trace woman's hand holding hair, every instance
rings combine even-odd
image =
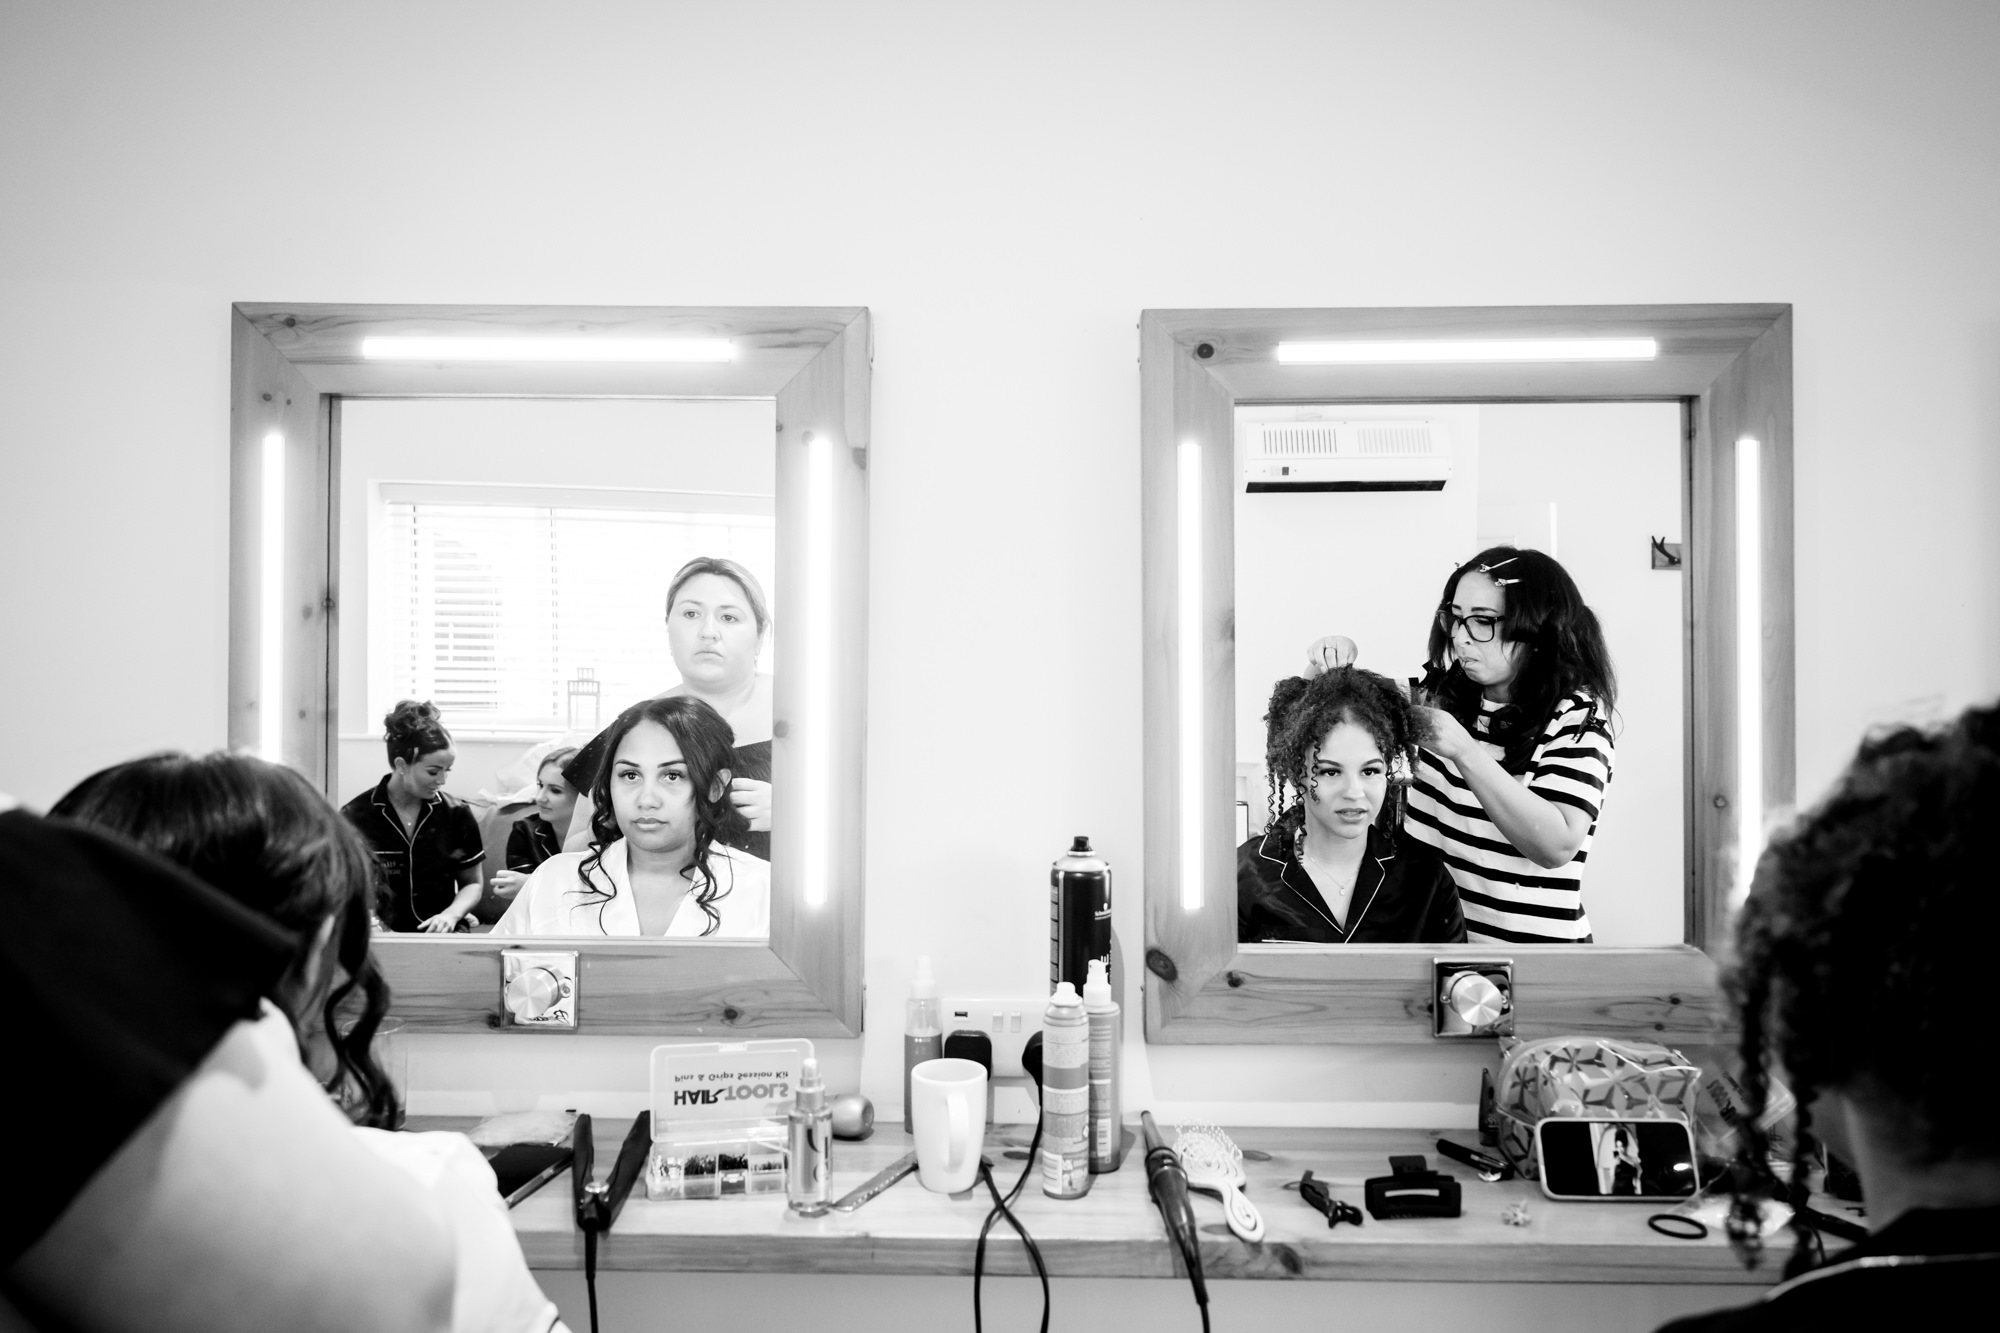
[[[1442,710],[1419,706],[1416,710],[1425,727],[1424,748],[1455,765],[1492,823],[1522,856],[1546,869],[1564,866],[1575,856],[1589,830],[1590,816],[1578,808],[1549,802],[1508,773],[1453,715]]]
[[[498,870],[492,875],[491,888],[494,894],[501,899],[512,899],[529,878],[529,872],[510,870]]]
[[[1309,678],[1316,677],[1336,668],[1353,664],[1358,656],[1358,647],[1354,641],[1342,635],[1331,635],[1317,638],[1307,648],[1307,665],[1305,674]]]
[[[750,830],[754,832],[768,832],[771,828],[771,797],[772,785],[768,782],[745,778],[734,778],[730,786],[730,800],[737,810],[748,822]]]
[[[1424,730],[1418,741],[1425,748],[1442,758],[1461,764],[1470,752],[1483,753],[1474,738],[1453,714],[1437,708],[1419,705],[1413,708]]]

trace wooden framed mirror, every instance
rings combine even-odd
[[[239,303],[232,310],[230,743],[291,764],[338,800],[341,634],[341,405],[365,399],[767,400],[773,407],[772,561],[787,623],[772,644],[770,915],[768,940],[378,935],[375,949],[396,993],[395,1012],[419,1031],[485,1031],[502,1025],[499,950],[507,944],[579,949],[579,1031],[607,1033],[857,1036],[862,1025],[863,824],[870,326],[865,308],[553,307],[408,306]],[[674,570],[636,571],[656,597]]]
[[[1739,845],[1759,847],[1768,818],[1790,809],[1794,791],[1790,307],[1782,305],[1144,311],[1141,321],[1146,885],[1146,1029],[1150,1040],[1183,1043],[1371,1043],[1432,1040],[1432,959],[1450,955],[1513,960],[1516,1030],[1527,1037],[1579,1030],[1660,1040],[1698,1041],[1713,1035],[1717,1014],[1714,953],[1741,885]],[[1679,807],[1685,883],[1679,939],[1655,944],[1302,945],[1239,944],[1235,909],[1238,773],[1236,498],[1242,488],[1237,431],[1243,412],[1300,405],[1619,403],[1678,404],[1681,531],[1682,796]],[[1522,353],[1464,345],[1606,339],[1653,343],[1639,359],[1521,359]],[[1394,358],[1279,359],[1279,344],[1351,344],[1402,343]],[[1406,609],[1419,626],[1428,607]],[[1404,662],[1376,668],[1400,677]]]

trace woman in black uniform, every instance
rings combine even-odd
[[[469,914],[482,895],[479,865],[485,857],[475,815],[461,801],[441,790],[456,759],[450,736],[442,726],[438,710],[431,703],[404,700],[384,718],[386,747],[391,769],[376,787],[353,798],[341,810],[373,851],[378,871],[379,917],[387,930],[447,933],[472,924]]]
[[[726,843],[766,861],[770,858],[773,679],[755,668],[771,624],[763,589],[753,574],[735,560],[699,556],[682,567],[668,585],[666,615],[669,649],[682,681],[658,697],[691,696],[705,701],[728,723],[736,741],[731,760],[732,779],[729,796],[745,826]],[[575,790],[588,793],[593,788],[604,754],[606,730],[583,747],[563,771]],[[575,852],[590,847],[590,802],[580,801],[568,827],[564,848]]]
[[[505,868],[492,874],[492,888],[497,898],[510,902],[535,869],[552,856],[560,853],[579,797],[578,789],[572,786],[564,771],[578,753],[578,747],[564,746],[550,751],[537,766],[534,813],[512,821],[505,849]]]
[[[1238,848],[1239,941],[1297,941],[1334,943],[1457,942],[1465,940],[1465,923],[1453,880],[1436,851],[1400,833],[1402,799],[1410,779],[1418,731],[1415,710],[1390,681],[1374,673],[1346,666],[1313,678],[1288,678],[1275,685],[1266,716],[1271,825]]]

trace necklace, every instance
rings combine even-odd
[[[1316,863],[1308,858],[1306,831],[1302,826],[1295,835],[1294,846],[1295,858],[1317,885],[1322,885],[1323,895],[1328,897],[1330,903],[1344,904],[1352,895],[1361,867],[1361,858],[1357,858],[1352,868],[1343,874],[1336,866],[1326,862]],[[1334,892],[1325,893],[1329,887]]]

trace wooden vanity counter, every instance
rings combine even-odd
[[[1232,1131],[1240,1146],[1271,1153],[1271,1161],[1248,1161],[1249,1196],[1267,1219],[1268,1237],[1252,1246],[1228,1233],[1217,1200],[1195,1196],[1205,1274],[1212,1278],[1413,1281],[1771,1284],[1781,1255],[1747,1273],[1718,1232],[1699,1242],[1659,1236],[1645,1222],[1662,1205],[1554,1203],[1529,1182],[1487,1183],[1434,1151],[1435,1132],[1275,1128]],[[599,1270],[969,1275],[978,1231],[991,1203],[985,1191],[953,1197],[930,1194],[911,1175],[855,1212],[805,1220],[787,1213],[782,1195],[703,1201],[650,1201],[639,1186],[599,1250]],[[1055,1277],[1176,1277],[1179,1268],[1147,1189],[1141,1156],[1133,1152],[1117,1173],[1097,1177],[1088,1197],[1070,1202],[1046,1198],[1032,1178],[1015,1208]],[[1309,1168],[1341,1198],[1361,1206],[1363,1179],[1388,1173],[1390,1155],[1418,1153],[1463,1183],[1462,1217],[1378,1222],[1333,1227],[1284,1185]],[[570,1181],[560,1176],[513,1211],[529,1265],[542,1269],[581,1269],[584,1242],[573,1224]],[[911,1149],[909,1136],[888,1126],[861,1143],[836,1142],[832,1161],[835,1198]],[[1024,1247],[1002,1222],[988,1238],[987,1272],[1009,1275],[1031,1274]],[[989,1135],[987,1153],[1004,1192],[1019,1175],[1025,1162],[1002,1156],[1009,1140],[1025,1142],[1025,1127],[1004,1126]],[[597,1120],[597,1174],[606,1174],[630,1122]],[[1514,1202],[1526,1202],[1531,1220],[1524,1228],[1502,1223],[1501,1211]],[[465,1121],[426,1121],[412,1128],[466,1128]]]

